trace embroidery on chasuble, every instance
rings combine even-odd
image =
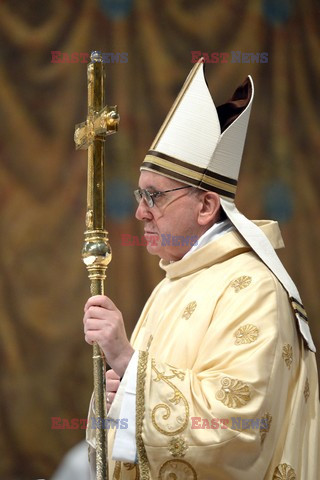
[[[130,471],[130,470],[134,471],[134,477],[131,477],[135,480],[140,480],[139,468],[138,464],[133,464],[125,462],[126,463],[122,463],[123,466],[125,470]],[[114,472],[112,478],[112,480],[121,480],[121,462],[117,461],[115,464]]]
[[[248,385],[241,381],[237,379],[227,378],[229,377],[224,377],[221,381],[221,389],[216,392],[216,399],[220,401],[229,408],[239,408],[247,404],[251,397],[250,389]]]
[[[240,292],[243,289],[247,287],[251,284],[252,280],[252,277],[250,276],[243,275],[232,281],[230,284],[231,287],[234,288],[235,292],[236,293]]]
[[[196,301],[192,301],[186,306],[183,312],[182,317],[183,318],[187,320],[189,319],[195,310],[197,306],[197,302]]]
[[[275,470],[273,476],[273,480],[297,480],[297,477],[295,472],[293,468],[289,465],[285,463],[278,465]]]
[[[189,463],[184,460],[176,459],[178,460],[170,460],[164,463],[159,470],[159,474],[158,478],[159,480],[170,479],[197,480],[197,475],[194,469]]]
[[[290,370],[293,360],[293,350],[291,345],[290,344],[286,344],[283,346],[282,353],[282,358],[284,359],[285,363],[289,370]]]
[[[188,444],[185,439],[181,436],[176,436],[178,437],[174,437],[169,441],[168,448],[170,452],[173,457],[181,457],[185,456],[186,452],[188,449]]]
[[[171,394],[168,399],[168,403],[158,403],[152,410],[152,424],[162,434],[170,437],[168,444],[168,452],[174,457],[183,457],[186,453],[188,449],[188,445],[185,439],[179,434],[186,429],[189,421],[189,405],[187,400],[183,394],[173,381],[183,382],[185,378],[185,372],[170,366],[164,371],[160,372],[156,365],[154,358],[151,361],[151,367],[156,376],[153,380],[155,382],[162,382],[170,388]],[[139,462],[139,469],[136,470],[136,479],[146,480],[150,479],[150,471],[146,452],[142,436],[142,427],[144,415],[145,401],[144,394],[146,375],[148,360],[148,352],[140,351],[139,356],[137,386],[137,446]],[[197,475],[191,464],[180,458],[174,458],[163,463],[160,468],[158,474],[158,479],[172,478],[179,478],[187,480],[197,480]],[[160,418],[163,420],[169,420],[171,412],[170,405],[181,405],[185,413],[176,417],[176,421],[177,425],[159,423]],[[132,464],[123,464],[126,469],[133,469]],[[113,479],[122,478],[119,467],[118,476],[114,476]]]
[[[235,337],[236,337],[235,341],[235,345],[239,345],[251,343],[255,341],[258,337],[259,333],[259,329],[254,325],[250,324],[245,324],[240,327],[235,331],[234,336]]]
[[[267,434],[270,430],[272,421],[272,416],[271,414],[267,412],[262,416],[260,424],[260,430],[261,444],[264,442]]]
[[[307,377],[306,379],[304,390],[305,403],[306,402],[307,402],[310,395],[310,390],[309,381]]]
[[[180,390],[178,388],[172,381],[174,379],[178,379],[179,381],[183,381],[185,377],[185,373],[175,368],[169,368],[171,375],[164,372],[160,372],[157,368],[154,360],[152,358],[152,369],[156,374],[156,378],[153,379],[154,382],[163,382],[168,386],[169,386],[172,392],[172,396],[168,399],[168,403],[176,405],[180,404],[184,410],[184,415],[177,417],[177,426],[167,424],[165,425],[160,425],[159,420],[160,416],[164,420],[170,419],[171,411],[169,405],[165,403],[158,403],[152,410],[152,422],[155,428],[161,433],[168,436],[174,436],[184,431],[188,425],[189,417],[189,405],[187,400]]]

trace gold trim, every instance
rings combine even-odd
[[[136,409],[136,439],[139,464],[140,480],[150,480],[150,473],[148,461],[147,456],[142,437],[142,431],[143,421],[145,409],[145,384],[146,372],[148,360],[148,352],[143,351],[139,351],[139,357],[137,373],[137,386]]]
[[[183,175],[198,181],[202,182],[230,193],[235,194],[238,186],[229,184],[228,183],[211,177],[205,174],[195,172],[190,168],[180,166],[168,160],[157,157],[147,154],[143,162],[149,162],[172,171],[178,174]]]
[[[160,468],[158,476],[158,480],[171,479],[184,479],[197,480],[197,474],[192,465],[184,460],[178,459],[170,460],[165,462]]]
[[[173,172],[170,176],[170,174],[161,172],[160,174],[168,178],[178,181],[182,182],[180,183],[191,185],[191,182],[178,178],[177,177]],[[225,194],[221,192],[219,193],[218,191],[219,196],[228,200],[234,202],[235,195],[231,194]],[[155,170],[151,168],[147,167],[141,167],[140,170],[149,171],[153,173],[155,172]],[[206,191],[209,189],[206,189],[202,184],[198,186],[194,185],[191,186],[194,186],[200,190]],[[213,189],[212,191],[217,191]]]
[[[172,117],[179,105],[186,91],[189,87],[192,81],[198,70],[201,66],[203,62],[198,62],[200,63],[195,64],[184,83],[180,91],[173,104],[166,117],[155,138],[150,148],[154,150],[160,138],[164,132],[168,125]]]
[[[293,305],[294,310],[296,310],[300,313],[305,317],[307,318],[307,313],[303,306],[304,305],[302,305],[296,301],[292,299],[291,301],[292,307]]]
[[[173,395],[168,401],[176,405],[182,401],[185,409],[185,417],[183,421],[181,418],[182,425],[174,430],[165,430],[157,423],[156,414],[160,409],[165,410],[162,416],[163,420],[168,420],[171,414],[171,410],[169,406],[165,403],[160,403],[155,406],[152,411],[152,422],[155,428],[161,433],[168,436],[173,436],[178,434],[184,431],[187,427],[189,420],[189,405],[187,400],[180,390],[170,381],[174,378],[178,378],[179,380],[183,381],[185,377],[185,372],[172,368],[170,368],[172,375],[165,375],[165,372],[160,372],[156,367],[154,359],[152,359],[152,370],[156,373],[157,377],[153,380],[156,382],[164,381],[173,391]]]

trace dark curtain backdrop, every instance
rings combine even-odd
[[[73,141],[74,126],[86,117],[86,63],[51,63],[51,51],[88,53],[93,50],[128,54],[128,63],[110,63],[107,67],[107,96],[109,104],[118,104],[121,120],[119,132],[107,140],[108,164],[107,222],[114,256],[108,272],[107,292],[122,311],[130,334],[150,291],[162,277],[157,258],[148,256],[143,246],[121,246],[121,234],[141,235],[142,230],[135,220],[132,190],[137,183],[140,163],[191,67],[191,51],[230,53],[229,62],[206,65],[208,81],[216,103],[223,102],[249,72],[255,80],[256,92],[249,128],[237,200],[238,207],[250,218],[274,218],[280,220],[287,249],[280,255],[302,294],[315,340],[320,348],[319,297],[319,156],[320,146],[319,123],[320,38],[319,4],[311,0],[225,0],[152,0],[12,0],[0,2],[0,151],[1,165],[0,188],[1,229],[0,340],[1,373],[0,420],[0,480],[23,480],[49,477],[66,451],[84,437],[84,430],[52,429],[52,417],[85,418],[92,386],[91,349],[83,340],[83,307],[89,292],[87,274],[81,261],[86,197],[86,152],[75,152]],[[268,54],[268,63],[231,63],[231,51]]]

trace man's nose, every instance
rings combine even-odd
[[[150,211],[150,209],[143,198],[142,198],[139,203],[135,214],[136,219],[141,220],[150,219],[152,218],[152,214]]]

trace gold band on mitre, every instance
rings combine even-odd
[[[234,199],[236,194],[237,180],[226,177],[197,166],[172,157],[163,153],[150,149],[145,158],[141,167],[141,170],[145,170],[152,171],[177,180],[181,182],[204,190],[216,192],[221,196],[230,199]]]

